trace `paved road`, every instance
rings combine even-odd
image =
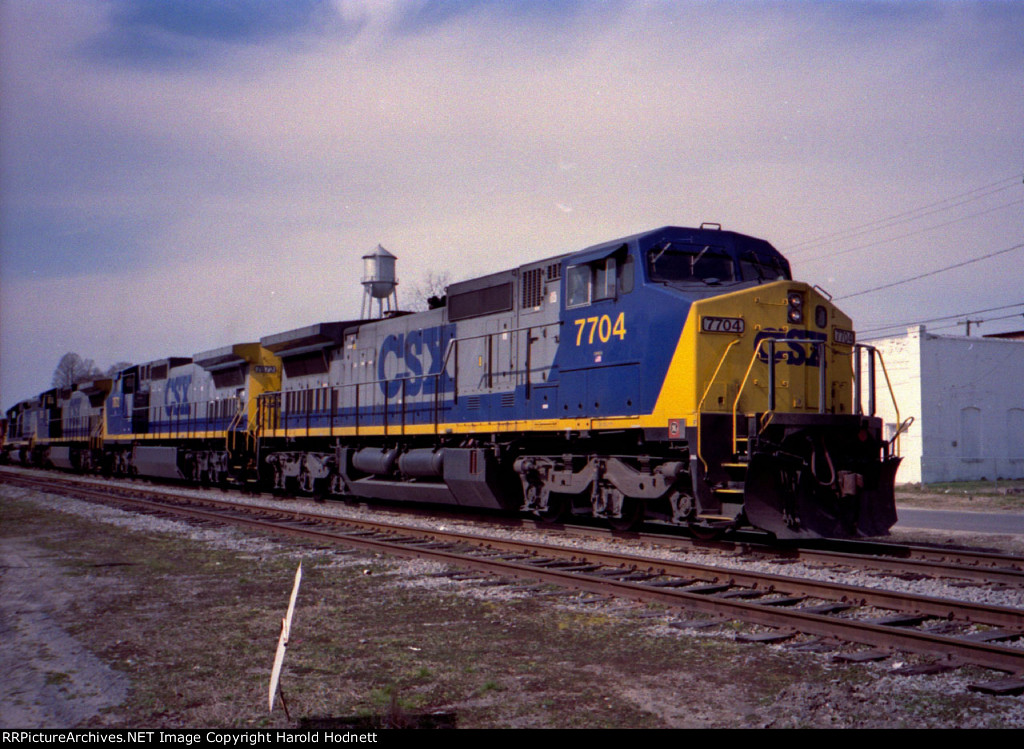
[[[1024,535],[1024,513],[994,513],[967,511],[898,508],[898,522],[896,527],[900,529],[910,528],[940,530],[958,530],[987,533]]]

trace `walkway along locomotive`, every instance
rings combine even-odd
[[[100,466],[115,473],[254,483],[312,493],[524,511],[552,520],[575,514],[603,518],[619,529],[653,518],[709,533],[750,524],[784,538],[884,535],[895,521],[894,484],[899,457],[874,413],[876,354],[856,342],[851,321],[818,288],[792,280],[788,262],[767,242],[709,225],[696,228],[665,227],[449,286],[443,303],[421,313],[393,313],[383,319],[320,323],[185,359],[170,359],[127,368],[110,381],[89,384],[67,394],[53,391],[11,408],[9,445],[28,458],[68,467]],[[53,432],[54,413],[69,412],[77,394],[92,427]]]

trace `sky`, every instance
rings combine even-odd
[[[963,319],[983,320],[972,335],[1024,329],[1024,2],[795,2],[529,0],[0,0],[0,408],[48,389],[61,355],[71,350],[101,366],[182,356],[319,322],[359,317],[363,256],[380,244],[398,257],[398,304],[432,272],[457,281],[665,225],[696,226],[705,221],[766,239],[790,258],[795,277],[823,287],[852,316],[862,340],[923,322],[938,333],[963,335]]]

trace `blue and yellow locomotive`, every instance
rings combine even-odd
[[[699,228],[666,227],[448,286],[446,297],[422,313],[392,313],[382,319],[321,323],[264,337],[259,342],[128,368],[108,384],[101,451],[84,462],[120,472],[216,481],[230,479],[301,492],[530,512],[551,521],[577,514],[602,518],[616,528],[631,528],[648,518],[689,526],[700,534],[749,525],[785,538],[884,535],[895,521],[894,482],[899,459],[874,412],[875,351],[856,343],[851,321],[818,288],[792,280],[788,262],[765,241],[704,224]]]
[[[267,337],[260,343],[283,361],[282,391],[260,397],[260,448],[273,485],[342,495],[524,510],[552,520],[575,514],[606,518],[614,527],[632,527],[644,519],[658,519],[708,532],[749,524],[783,537],[882,535],[895,521],[893,486],[898,462],[879,419],[862,413],[858,348],[850,321],[820,290],[792,281],[788,263],[769,243],[712,226],[695,229],[667,227],[449,286],[444,304],[424,313],[393,315],[386,320],[325,323]]]

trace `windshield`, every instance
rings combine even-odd
[[[733,261],[723,248],[715,246],[666,241],[648,250],[647,258],[649,277],[654,282],[702,282],[708,284],[729,283],[737,280]]]
[[[789,280],[789,273],[778,257],[760,257],[752,251],[748,251],[740,258],[740,267],[743,280],[771,281],[782,280]]]

